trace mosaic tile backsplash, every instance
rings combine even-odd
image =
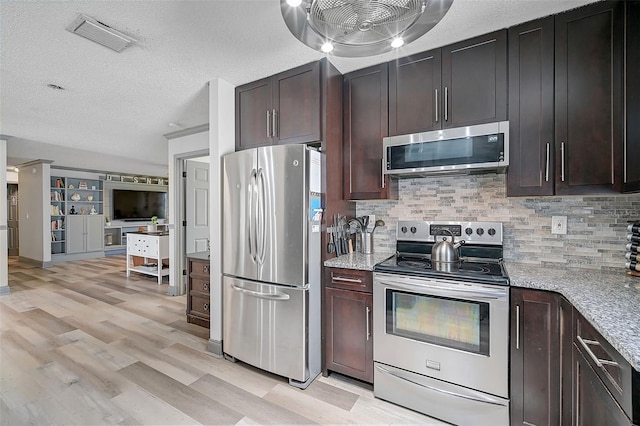
[[[356,206],[357,215],[375,214],[377,219],[383,219],[386,225],[377,229],[374,234],[374,250],[378,252],[394,252],[396,242],[395,231],[398,220],[498,221],[504,223],[504,256],[506,260],[543,266],[572,267],[598,270],[619,271],[624,269],[627,220],[640,220],[640,194],[599,196],[506,197],[506,174],[494,174],[449,176],[403,179],[399,180],[399,199],[392,201],[372,201],[358,202]],[[568,216],[567,236],[551,234],[551,216]]]

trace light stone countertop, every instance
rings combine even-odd
[[[354,252],[349,254],[342,255],[325,261],[324,266],[329,267],[351,269],[372,271],[374,266],[395,254],[390,252],[376,253],[366,255]]]
[[[631,365],[636,371],[640,372],[640,278],[627,275],[623,269],[618,272],[601,272],[575,268],[559,269],[507,262],[506,267],[512,287],[518,287],[554,291],[564,296]]]
[[[557,269],[524,264],[507,262],[505,266],[512,286],[558,292],[565,297],[631,365],[636,371],[640,372],[640,277],[629,276],[622,270],[618,272],[600,272],[577,268]],[[372,271],[375,265],[393,255],[393,253],[377,253],[370,255],[353,253],[324,261],[324,265],[330,267],[365,270]]]

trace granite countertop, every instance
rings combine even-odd
[[[506,268],[510,278],[511,286],[553,291],[563,295],[602,335],[631,365],[636,371],[640,372],[640,278],[627,275],[623,271],[610,273],[578,269],[557,269],[523,264],[507,263]]]
[[[210,252],[208,251],[205,251],[201,252],[187,253],[185,257],[195,259],[201,260],[205,260],[209,261],[210,259]]]
[[[375,253],[367,255],[355,252],[343,255],[325,261],[324,266],[329,267],[372,271],[374,266],[395,254],[390,252]]]
[[[558,269],[509,262],[505,265],[512,286],[558,292],[565,297],[631,365],[636,371],[640,372],[640,278],[627,275],[623,270],[619,272],[601,272],[576,268]],[[365,270],[372,271],[375,265],[393,255],[393,253],[378,253],[367,255],[353,253],[326,260],[323,265],[329,267]]]

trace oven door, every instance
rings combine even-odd
[[[508,331],[509,287],[498,286],[380,273],[374,273],[374,361],[501,397],[508,398]]]

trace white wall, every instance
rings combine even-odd
[[[222,341],[222,207],[222,156],[235,151],[235,88],[229,83],[220,79],[215,79],[209,83],[210,99],[209,109],[210,117],[209,132],[210,136],[209,147],[211,177],[210,182],[210,230],[211,252],[210,258],[211,266],[211,284],[210,304],[211,308],[210,325],[210,341],[214,342],[220,349]]]
[[[0,295],[8,293],[8,254],[7,231],[7,195],[6,190],[7,192],[6,153],[6,140],[0,139]]]
[[[20,228],[19,237],[20,257],[30,259],[44,264],[51,261],[50,238],[50,216],[48,208],[50,199],[49,187],[50,163],[37,163],[29,163],[21,167],[19,172],[20,192],[19,224]]]

